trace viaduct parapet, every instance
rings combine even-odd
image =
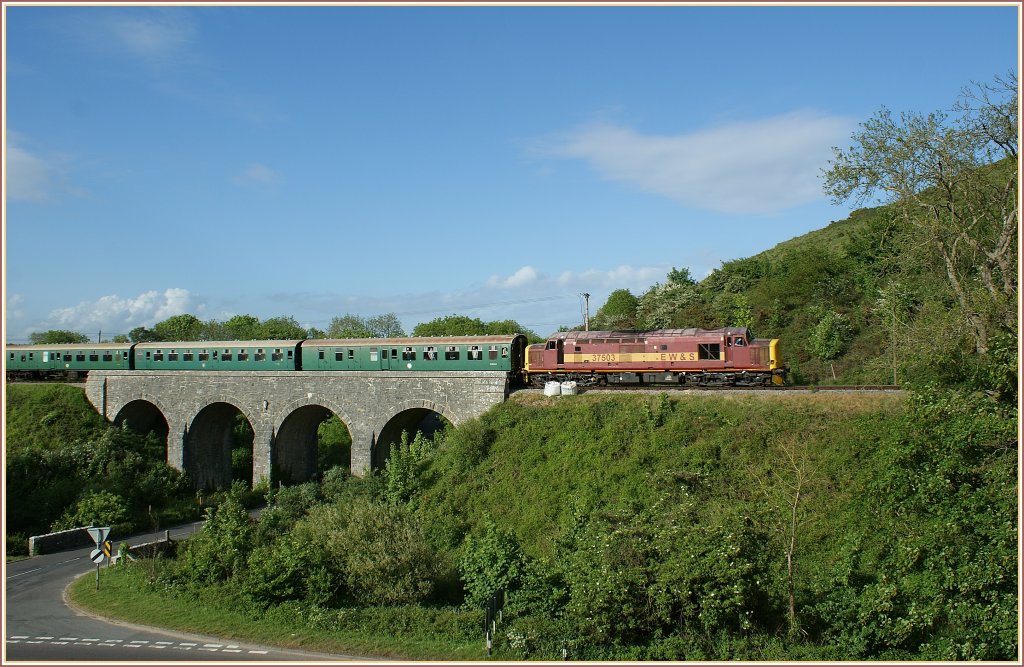
[[[422,373],[397,371],[383,372],[294,372],[90,371],[86,384],[86,396],[100,414],[115,424],[126,423],[136,430],[167,435],[167,463],[188,473],[198,488],[230,485],[232,429],[236,414],[241,413],[254,430],[252,483],[283,478],[296,482],[311,479],[316,475],[317,428],[332,412],[346,425],[351,436],[351,471],[358,476],[384,465],[390,444],[434,412],[456,425],[480,415],[509,396],[507,374],[499,371]]]

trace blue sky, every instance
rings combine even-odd
[[[832,205],[821,191],[821,174],[834,146],[847,146],[856,125],[884,105],[895,112],[948,110],[963,86],[1018,69],[1018,15],[1016,6],[529,7],[5,6],[5,334],[7,342],[25,342],[30,332],[60,327],[108,337],[185,312],[220,321],[236,314],[295,317],[301,324],[325,329],[335,315],[397,313],[409,332],[416,323],[455,312],[487,320],[513,318],[541,335],[582,320],[580,293],[589,292],[592,314],[615,288],[641,293],[677,266],[701,278],[725,261],[745,257],[848,216],[850,207]]]

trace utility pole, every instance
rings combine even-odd
[[[583,293],[582,295],[585,301],[584,322],[585,331],[589,331],[589,301],[590,293]]]

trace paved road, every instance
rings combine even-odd
[[[89,556],[94,547],[89,546],[10,563],[5,566],[5,613],[3,663],[18,661],[66,662],[93,661],[104,663],[121,661],[140,662],[222,661],[255,662],[368,661],[372,658],[291,651],[163,630],[101,619],[72,609],[64,601],[64,590],[79,575],[96,572]],[[130,537],[123,541],[137,544],[162,539],[162,532]],[[171,529],[171,537],[183,537],[197,530],[200,523]]]

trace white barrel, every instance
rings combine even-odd
[[[556,396],[560,395],[561,391],[561,384],[557,381],[550,381],[545,384],[544,391],[545,396]]]
[[[577,395],[577,383],[574,381],[562,382],[560,387],[562,395]]]

